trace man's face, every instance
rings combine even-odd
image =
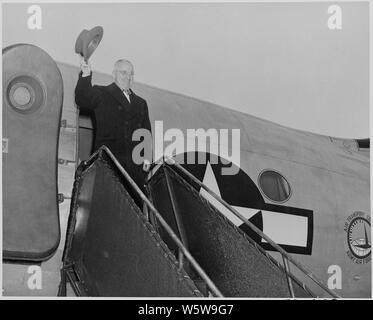
[[[114,71],[114,75],[115,81],[122,90],[125,89],[129,89],[131,86],[133,81],[134,75],[134,71],[132,66],[130,63],[124,62]]]

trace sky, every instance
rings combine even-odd
[[[42,11],[42,28],[30,30],[27,23],[29,16],[27,9],[32,3],[21,4],[4,3],[2,9],[3,18],[2,29],[3,48],[14,43],[30,43],[41,47],[57,61],[77,65],[79,60],[74,50],[75,40],[82,29],[90,29],[98,24],[104,28],[104,38],[90,60],[93,70],[111,73],[113,62],[120,58],[130,59],[135,64],[135,81],[207,101],[281,124],[293,128],[343,138],[369,138],[369,12],[368,3],[337,2],[341,9],[341,29],[329,29],[328,24],[330,16],[327,9],[334,3],[322,2],[308,3],[121,3],[39,4]]]

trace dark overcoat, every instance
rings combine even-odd
[[[90,76],[82,77],[82,73],[80,72],[75,91],[75,99],[77,106],[81,108],[85,111],[91,111],[95,125],[94,150],[95,152],[102,144],[107,146],[143,191],[144,191],[144,184],[145,174],[142,169],[142,164],[138,165],[133,162],[132,157],[133,148],[140,142],[131,140],[133,133],[136,129],[145,128],[151,132],[151,126],[149,118],[148,107],[146,101],[142,98],[138,96],[131,90],[130,103],[121,90],[115,83],[105,86],[92,85],[92,73]]]

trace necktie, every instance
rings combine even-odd
[[[130,102],[131,102],[130,99],[131,91],[128,89],[124,89],[123,92],[125,93],[126,97],[129,101]]]

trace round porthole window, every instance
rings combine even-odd
[[[290,185],[283,175],[273,170],[264,170],[259,176],[259,185],[264,195],[269,199],[276,202],[285,202],[290,198],[291,194],[291,190]]]
[[[25,114],[29,114],[34,112],[43,106],[45,102],[45,93],[43,87],[41,83],[37,78],[27,75],[20,75],[12,79],[7,86],[7,90],[6,95],[8,104],[10,105],[12,109],[20,113]]]

